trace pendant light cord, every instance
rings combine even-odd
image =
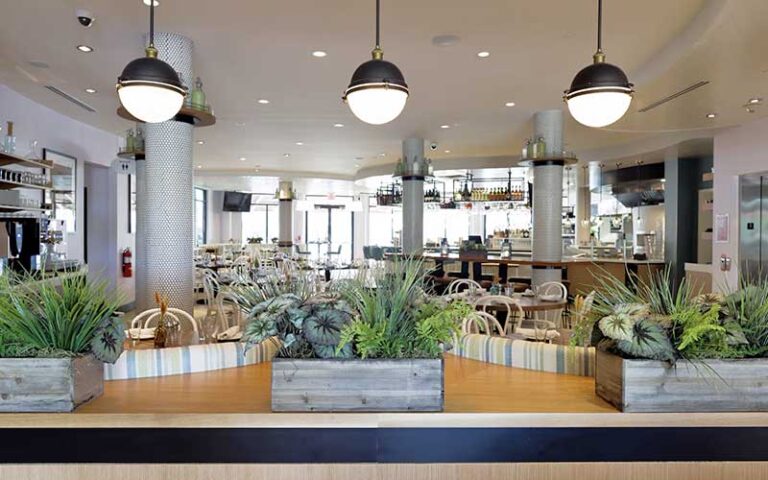
[[[597,42],[597,51],[602,53],[602,0],[598,0],[598,19]]]
[[[155,0],[150,0],[150,39],[149,43],[150,47],[154,48],[154,18]]]
[[[376,37],[375,41],[375,45],[377,49],[380,49],[380,0],[376,0],[376,29],[375,33]]]

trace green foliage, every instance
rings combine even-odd
[[[752,280],[748,277],[741,277],[739,284],[739,289],[729,295],[725,298],[723,315],[740,326],[751,351],[750,356],[762,356],[768,353],[768,280]]]
[[[342,331],[340,348],[351,345],[361,358],[438,358],[456,334],[459,322],[467,308],[463,302],[447,306],[437,305],[426,296],[425,277],[422,261],[412,259],[391,261],[384,267],[372,272],[374,288],[369,288],[368,283],[361,281],[348,282],[343,288],[344,295],[358,313],[358,317]]]
[[[75,356],[87,354],[92,352],[106,361],[119,356],[123,347],[122,339],[124,334],[122,322],[111,320],[120,300],[107,292],[106,283],[87,280],[85,275],[75,275],[62,278],[58,287],[52,281],[37,281],[28,274],[17,276],[3,275],[0,280],[0,357],[30,356],[43,357]],[[101,335],[104,341],[104,334],[113,336],[116,343],[108,356],[105,352],[95,350],[94,340]]]
[[[237,303],[244,312],[249,312],[257,305],[285,294],[290,294],[296,296],[303,302],[309,299],[314,293],[315,289],[315,285],[310,273],[300,272],[300,273],[287,279],[277,275],[272,275],[267,277],[258,284],[238,285],[233,285],[230,290],[237,300]]]
[[[90,343],[90,347],[91,351],[97,359],[105,363],[115,363],[123,351],[123,347],[125,339],[125,327],[121,319],[117,317],[108,317],[96,331],[96,333]]]
[[[620,340],[615,344],[619,350],[629,356],[637,358],[645,358],[673,362],[675,359],[675,350],[667,335],[667,333],[661,325],[649,318],[642,318],[633,323],[631,338],[626,340]]]
[[[244,334],[246,350],[254,345],[276,337],[280,344],[280,356],[290,358],[316,358],[349,357],[353,354],[351,347],[336,352],[336,347],[341,340],[341,331],[353,319],[353,311],[346,302],[334,296],[315,297],[304,301],[294,293],[285,293],[255,305],[249,313]]]

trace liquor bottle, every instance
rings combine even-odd
[[[142,129],[138,128],[137,127],[136,133],[134,150],[140,152],[144,152],[145,150],[145,142]]]
[[[129,152],[133,152],[136,150],[135,141],[134,131],[130,128],[127,132],[126,137],[126,151]]]
[[[202,88],[203,84],[200,77],[196,77],[195,86],[191,93],[191,101],[192,107],[198,110],[205,110],[206,104],[206,96]]]
[[[395,176],[403,176],[404,174],[404,166],[402,158],[399,158],[395,168]]]
[[[7,124],[6,137],[5,135],[4,141],[3,148],[6,153],[13,154],[16,148],[16,138],[14,135],[13,128],[14,124],[12,121],[8,121]]]
[[[539,137],[537,141],[537,145],[536,149],[539,157],[546,157],[547,155],[546,143],[543,137]]]

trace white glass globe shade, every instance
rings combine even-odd
[[[356,90],[347,94],[347,102],[353,114],[359,119],[364,122],[375,125],[385,124],[397,118],[404,109],[408,96],[407,92],[393,88],[388,88],[383,86],[376,88],[367,88]]]
[[[604,127],[612,124],[621,119],[628,110],[632,100],[632,96],[628,93],[612,91],[596,91],[590,93],[574,96],[567,100],[568,109],[575,120],[586,126],[596,128]]]
[[[183,104],[184,96],[178,91],[158,86],[144,85],[126,85],[118,89],[119,100],[125,109],[138,120],[148,123],[157,123],[169,120],[179,112]]]

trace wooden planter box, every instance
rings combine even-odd
[[[90,356],[71,358],[0,358],[0,412],[71,412],[78,406],[103,394],[104,370],[103,363]]]
[[[285,359],[275,358],[272,362],[272,412],[390,412],[413,411],[417,412],[442,411],[444,400],[444,368],[442,359],[353,360],[319,359]]]
[[[680,361],[673,367],[665,362],[646,360],[628,360],[597,350],[596,355],[596,394],[624,412],[747,412],[768,411],[768,359],[718,360],[707,360],[695,363]]]

